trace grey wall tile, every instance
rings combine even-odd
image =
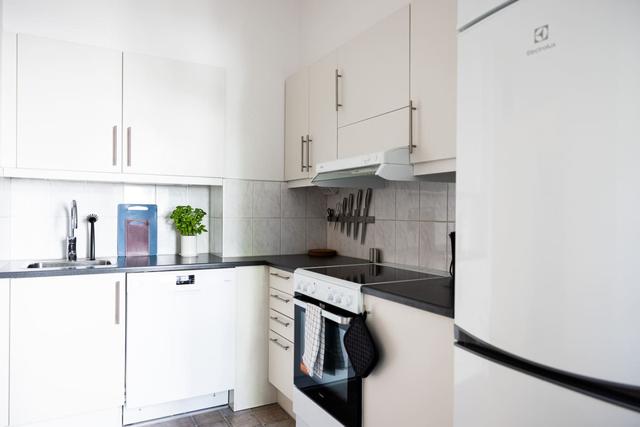
[[[222,242],[223,238],[222,232],[223,224],[223,218],[210,218],[209,241],[209,246],[210,252],[220,255],[222,254],[223,250]]]
[[[326,248],[327,244],[327,239],[326,220],[322,218],[308,218],[306,221],[306,248],[307,250],[311,249]]]
[[[169,216],[176,206],[187,205],[189,200],[188,187],[186,186],[180,186],[158,185],[156,188],[156,203],[158,211],[158,221],[167,220]]]
[[[229,179],[225,179],[223,182],[223,216],[226,218],[250,218],[252,215],[253,185],[252,181]]]
[[[210,218],[222,218],[222,214],[223,202],[222,197],[223,191],[222,186],[210,186],[210,199],[209,214]]]
[[[327,206],[327,198],[322,191],[322,189],[314,187],[309,187],[311,188],[307,188],[306,201],[306,218],[322,218],[326,216]]]
[[[281,211],[281,186],[279,182],[260,181],[253,184],[253,218],[279,218]]]
[[[306,220],[303,218],[281,218],[281,254],[295,254],[304,253],[306,249],[306,244],[305,240],[306,234]]]
[[[419,193],[419,182],[396,182],[396,220],[418,220],[420,216]]]
[[[281,236],[281,220],[278,218],[267,218],[265,219],[253,219],[253,224],[252,255],[276,255],[280,254]]]
[[[223,235],[223,240],[224,256],[250,256],[252,253],[252,220],[249,218],[224,218]]]
[[[155,185],[124,184],[123,203],[129,203],[152,204],[156,202]]]
[[[419,261],[419,237],[420,223],[417,221],[398,221],[396,224],[396,262],[401,264],[417,266]]]
[[[375,246],[381,250],[381,257],[383,262],[389,262],[396,263],[396,221],[385,220],[379,221],[376,218],[375,229]]]
[[[420,220],[425,221],[447,221],[447,183],[429,182],[420,182]]]
[[[304,188],[289,189],[286,183],[281,183],[281,218],[304,218],[306,214],[306,194],[307,190]]]
[[[447,247],[447,223],[439,222],[420,222],[420,266],[434,269],[443,270],[447,269],[446,261],[447,257],[446,253]]]
[[[456,208],[456,183],[448,183],[448,211],[447,220],[450,222],[456,222],[455,216]]]
[[[202,209],[209,214],[209,209],[210,205],[209,198],[209,187],[203,186],[188,186],[188,192],[187,194],[188,204],[195,208],[199,208]]]
[[[387,183],[385,188],[378,189],[374,189],[372,193],[373,195],[373,204],[375,208],[375,212],[376,220],[396,220],[396,189],[393,183]]]

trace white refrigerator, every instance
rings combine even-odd
[[[640,426],[640,0],[459,0],[459,34],[455,329],[455,427]]]

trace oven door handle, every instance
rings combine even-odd
[[[353,317],[347,317],[338,315],[329,311],[322,309],[322,317],[323,317],[340,325],[349,325]],[[306,310],[308,303],[307,303],[296,298],[294,298],[294,304]]]

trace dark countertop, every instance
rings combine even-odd
[[[90,268],[68,268],[26,269],[27,264],[39,260],[0,261],[0,278],[16,278],[92,274],[131,273],[158,271],[170,271],[227,268],[246,266],[265,265],[292,272],[297,268],[332,266],[367,263],[366,260],[342,256],[324,257],[311,257],[305,254],[291,255],[239,257],[222,257],[211,254],[201,254],[196,257],[184,258],[177,255],[161,255],[150,257],[128,257],[108,258],[113,265]],[[385,283],[362,286],[362,293],[389,300],[437,314],[453,318],[453,296],[454,290],[453,281],[449,278],[433,278],[393,283]]]
[[[155,271],[194,270],[201,269],[230,268],[242,266],[267,265],[291,272],[300,267],[316,267],[330,265],[357,264],[368,262],[362,259],[341,256],[325,257],[311,257],[305,254],[295,255],[263,256],[223,258],[212,254],[201,254],[196,257],[184,258],[177,255],[161,255],[149,257],[128,257],[108,258],[113,265],[90,268],[66,268],[26,269],[28,264],[37,260],[0,261],[0,279],[7,278],[39,277],[88,274],[131,273]]]
[[[386,283],[371,285],[367,285],[362,287],[363,294],[369,295],[392,301],[437,314],[452,318],[454,317],[454,286],[453,279],[449,277],[444,277],[440,278],[435,278],[394,283]]]

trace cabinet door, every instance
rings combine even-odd
[[[338,100],[336,72],[337,68],[337,53],[334,52],[309,67],[309,132],[311,140],[309,144],[310,154],[309,174],[312,176],[316,174],[314,166],[320,163],[337,159],[337,106]]]
[[[124,275],[118,274],[64,276],[41,278],[13,279],[11,283],[10,370],[10,425],[18,425],[119,408],[124,402]]]
[[[196,397],[232,389],[234,385],[235,345],[235,293],[233,269],[208,270],[129,274],[127,282],[127,407],[142,407]]]
[[[340,106],[338,114],[338,125],[343,126],[407,106],[409,101],[409,79],[410,19],[409,6],[406,6],[347,43],[338,50],[338,60],[340,75]]]
[[[5,280],[0,280],[0,426],[7,426],[9,421],[8,419],[9,385],[9,311],[10,304],[9,299],[10,291],[9,279]]]
[[[309,131],[309,87],[308,70],[305,68],[287,79],[285,85],[285,180],[291,180],[307,178],[309,174],[306,167],[307,163],[307,149],[306,138]]]
[[[224,70],[210,66],[125,52],[123,59],[123,115],[125,159],[124,171],[128,173],[208,177],[223,177],[223,151],[225,118],[225,85]]]
[[[448,0],[413,0],[411,7],[411,97],[416,108],[413,123],[414,141],[415,146],[411,158],[413,163],[450,159],[455,159],[456,121],[456,3]]]
[[[120,137],[122,90],[122,55],[119,51],[19,34],[17,44],[17,167],[22,168],[101,172],[119,172],[121,168],[121,154]]]

